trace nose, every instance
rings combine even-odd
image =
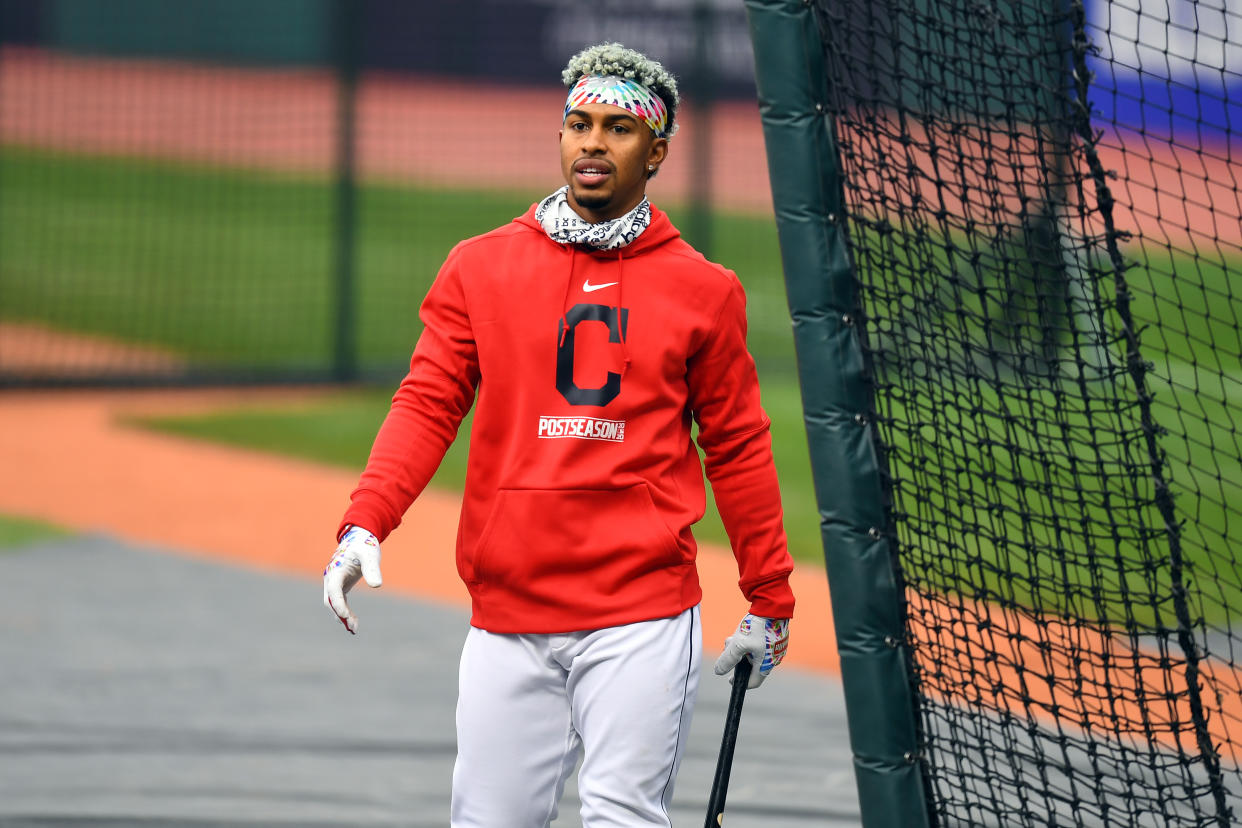
[[[588,153],[602,152],[606,150],[605,135],[605,126],[597,124],[591,127],[585,137],[583,143],[583,150]]]

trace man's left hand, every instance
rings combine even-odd
[[[717,675],[729,674],[743,657],[749,657],[753,667],[748,684],[748,689],[757,688],[776,665],[780,664],[786,652],[789,634],[789,619],[774,619],[753,615],[748,613],[739,624],[735,633],[726,639],[724,651],[715,664],[714,670]]]

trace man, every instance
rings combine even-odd
[[[794,601],[775,469],[753,361],[745,348],[744,294],[735,274],[702,258],[645,196],[646,183],[666,160],[678,102],[675,80],[658,64],[617,44],[601,44],[572,57],[563,76],[569,91],[559,143],[565,186],[504,227],[461,243],[450,253],[420,310],[425,327],[338,532],[339,547],[324,573],[324,600],[352,634],[358,623],[344,596],[360,577],[379,587],[379,546],[430,479],[472,403],[476,405],[457,546],[457,567],[472,597],[472,623],[461,655],[451,816],[454,827],[545,826],[555,817],[563,786],[578,761],[583,825],[669,826],[668,809],[697,691],[701,638],[693,525],[705,512],[703,470],[690,431],[697,420],[706,471],[739,564],[741,590],[752,604],[714,669],[723,676],[744,656],[755,662],[750,686],[757,686],[783,657]]]

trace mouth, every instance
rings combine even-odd
[[[572,169],[575,176],[580,182],[586,185],[598,184],[606,179],[613,171],[611,165],[603,161],[595,159],[581,159],[573,164]]]

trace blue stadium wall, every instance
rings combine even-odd
[[[742,100],[754,97],[753,58],[743,3],[729,0],[604,0],[588,3],[572,0],[347,0],[360,5],[362,36],[361,67],[505,82],[544,83],[557,77],[567,55],[586,44],[610,38],[646,49],[679,71],[690,64],[696,4],[710,9],[718,96]],[[1242,7],[1238,0],[1084,0],[1092,38],[1102,51],[1091,63],[1097,77],[1093,103],[1099,115],[1158,139],[1224,141],[1224,132],[1212,125],[1242,122]],[[332,0],[0,0],[0,42],[40,45],[85,53],[184,58],[258,64],[321,64],[332,59]],[[443,31],[460,31],[460,39],[442,38]],[[1191,71],[1192,56],[1200,71]]]
[[[725,98],[753,98],[753,60],[743,4],[720,0],[704,5],[694,0],[607,0],[585,3],[574,0],[347,0],[357,4],[363,38],[359,58],[361,67],[515,83],[555,83],[567,57],[587,44],[613,39],[650,52],[678,71],[690,65],[695,44],[696,6],[709,9],[716,85],[715,94]],[[90,54],[183,58],[263,65],[320,64],[331,60],[333,7],[339,0],[0,0],[0,41],[36,45]],[[460,38],[443,38],[445,31],[460,32]]]
[[[1176,140],[1191,146],[1222,144],[1227,140],[1224,126],[1232,123],[1234,144],[1242,140],[1242,34],[1242,2],[1232,0],[1128,0],[1124,4],[1100,0],[1085,0],[1089,35],[1101,52],[1088,61],[1095,75],[1092,104],[1100,116],[1158,140]]]

